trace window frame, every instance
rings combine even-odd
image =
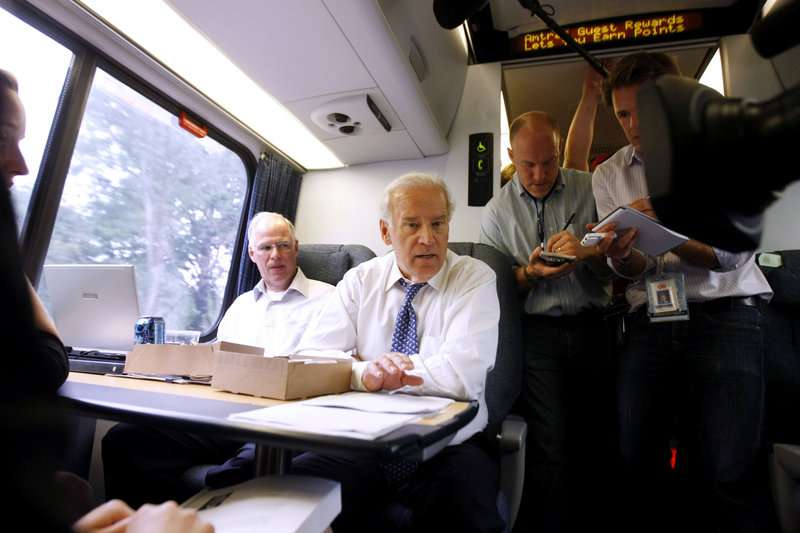
[[[245,247],[246,227],[257,163],[255,155],[245,144],[235,139],[190,106],[181,104],[177,99],[161,90],[138,74],[49,17],[29,6],[14,3],[10,5],[2,4],[5,10],[73,52],[73,61],[68,71],[33,188],[20,235],[24,269],[34,288],[38,287],[75,146],[96,70],[100,68],[119,81],[177,117],[181,111],[208,128],[207,136],[234,152],[243,162],[247,180],[245,197],[242,201],[242,209],[221,307],[217,318],[209,330],[201,334],[201,343],[214,339],[218,325],[225,311],[236,297],[241,258]],[[163,76],[172,77],[167,82],[182,85],[189,95],[194,90],[148,56],[155,69]]]

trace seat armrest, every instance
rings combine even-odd
[[[503,453],[509,453],[517,451],[523,448],[526,440],[527,430],[527,424],[522,418],[517,415],[508,415],[502,424],[500,433],[497,437],[499,450]]]
[[[774,443],[772,449],[770,468],[770,473],[772,485],[772,490],[777,517],[782,531],[794,533],[800,531],[800,445]]]

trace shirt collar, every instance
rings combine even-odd
[[[287,297],[288,294],[295,292],[301,294],[303,298],[308,298],[309,292],[309,280],[298,266],[296,273],[290,285],[282,295],[281,300]],[[263,277],[254,288],[253,292],[254,298],[257,302],[262,296],[265,297],[270,298],[266,284]]]
[[[561,168],[560,168],[556,179],[551,189],[546,198],[549,198],[553,193],[564,189],[566,186]],[[522,197],[527,196],[532,200],[536,197],[534,197],[528,193],[519,180],[516,171],[512,182],[516,188],[517,194]],[[536,198],[537,202],[543,199]]]
[[[629,153],[625,154],[624,161],[628,166],[632,166],[635,162],[642,163],[644,162],[641,152],[635,149],[634,145],[628,145]]]
[[[446,272],[449,268],[450,259],[452,251],[447,250],[445,260],[441,268],[431,279],[426,283],[438,291],[442,289],[446,280]],[[394,251],[391,251],[392,257],[392,266],[386,279],[384,290],[388,292],[390,290],[395,286],[402,287],[398,282],[399,279],[404,277],[398,267]]]

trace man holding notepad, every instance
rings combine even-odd
[[[593,247],[582,247],[579,240],[586,232],[586,224],[597,220],[590,173],[559,167],[562,144],[557,123],[546,113],[529,111],[511,123],[509,154],[517,173],[487,205],[482,217],[480,241],[493,246],[510,257],[523,300],[522,329],[524,345],[524,369],[521,407],[529,426],[523,499],[517,523],[522,531],[578,530],[597,521],[604,522],[600,513],[611,511],[599,494],[585,483],[586,479],[614,479],[607,474],[612,461],[596,461],[595,455],[586,453],[585,444],[590,441],[599,453],[615,451],[612,368],[603,313],[611,294],[608,268],[604,257]],[[544,258],[547,252],[571,257],[561,265]]]
[[[769,513],[766,460],[761,454],[763,415],[763,385],[762,304],[772,296],[770,288],[754,261],[753,252],[731,253],[691,239],[666,253],[648,254],[641,252],[648,239],[636,227],[618,236],[616,226],[600,223],[597,230],[608,234],[598,247],[608,258],[609,265],[622,276],[632,279],[625,292],[632,309],[626,320],[629,341],[619,357],[618,392],[621,453],[628,492],[624,494],[630,530],[669,531],[677,530],[762,531]],[[645,170],[646,147],[641,144],[636,95],[641,84],[665,74],[679,75],[676,63],[662,53],[637,53],[621,59],[612,69],[605,93],[630,143],[594,171],[593,186],[600,218],[625,204],[656,218],[649,200]],[[677,437],[677,459],[674,470],[669,467],[669,439]]]

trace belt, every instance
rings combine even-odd
[[[741,306],[761,308],[761,298],[754,296],[746,297],[725,297],[703,302],[689,303],[689,308],[690,314],[710,314]]]
[[[601,320],[603,317],[603,311],[596,309],[585,309],[574,315],[565,315],[555,316],[530,314],[523,312],[521,314],[523,321],[527,321],[540,322],[544,320],[552,320],[556,322],[566,322],[571,321],[580,322],[597,320]]]

